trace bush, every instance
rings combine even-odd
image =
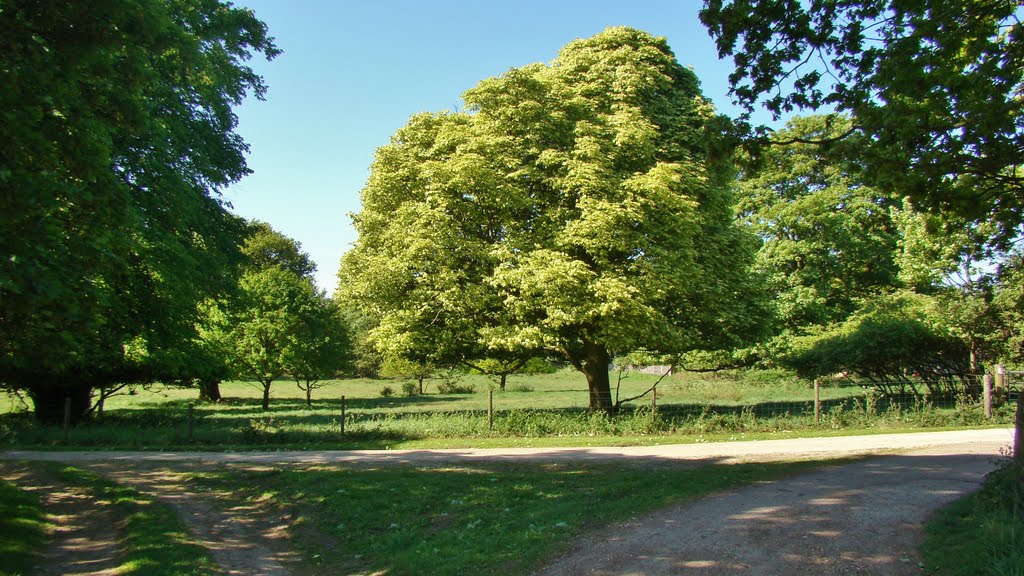
[[[394,390],[389,386],[384,386],[379,393],[380,396],[385,398],[390,397],[394,395]]]
[[[462,384],[456,381],[443,381],[438,384],[438,392],[441,394],[472,394],[476,392],[476,386],[473,384]]]
[[[402,392],[404,396],[410,397],[415,396],[419,394],[419,388],[417,384],[413,382],[402,382]]]

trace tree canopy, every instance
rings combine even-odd
[[[226,273],[242,233],[240,223],[223,208],[217,192],[246,174],[245,144],[235,132],[236,118],[232,110],[250,92],[261,98],[266,86],[244,61],[260,53],[271,59],[278,52],[265,27],[250,11],[212,0],[143,0],[45,4],[24,0],[8,0],[0,11],[0,150],[0,245],[5,256],[0,263],[0,379],[6,386],[28,389],[41,419],[59,418],[64,397],[72,397],[75,416],[87,410],[91,388],[111,382],[146,381],[188,368],[181,348],[194,334],[197,303],[232,281]]]
[[[732,92],[739,104],[751,112],[761,105],[778,118],[793,111],[825,108],[849,114],[854,121],[847,133],[862,135],[857,146],[846,151],[862,165],[870,183],[911,198],[918,207],[951,211],[971,220],[990,217],[1002,225],[996,240],[1013,238],[1022,219],[1024,140],[1021,92],[1024,84],[1024,28],[1019,19],[1020,2],[1001,0],[771,0],[706,0],[700,17],[716,41],[721,57],[732,56],[736,68],[730,77]]]
[[[596,36],[567,44],[551,64],[532,64],[486,80],[464,94],[466,112],[416,115],[377,153],[355,222],[360,238],[342,260],[341,291],[381,319],[373,334],[378,345],[414,359],[425,352],[436,361],[468,354],[486,358],[488,351],[548,351],[560,354],[588,377],[591,408],[611,409],[608,369],[611,354],[642,348],[677,352],[687,347],[721,347],[754,324],[742,299],[754,239],[735,226],[730,185],[733,171],[723,132],[724,122],[701,95],[695,74],[680,65],[664,40],[629,28],[611,28]]]
[[[823,325],[843,320],[857,308],[860,299],[897,286],[897,249],[901,233],[891,215],[891,209],[898,204],[887,195],[863,183],[855,167],[817,146],[800,142],[784,146],[774,146],[764,150],[758,169],[743,173],[737,184],[738,210],[741,218],[763,241],[756,260],[756,269],[764,276],[781,329],[798,332],[812,325]],[[775,135],[778,139],[810,141],[831,138],[845,131],[850,123],[827,115],[793,119]]]

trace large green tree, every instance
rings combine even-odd
[[[467,112],[417,115],[377,153],[355,222],[360,238],[342,260],[341,291],[382,320],[374,333],[379,346],[411,356],[430,353],[435,361],[470,354],[543,350],[562,355],[587,377],[592,409],[612,409],[608,370],[612,355],[642,348],[675,352],[688,348],[723,346],[755,323],[743,307],[746,273],[755,242],[735,225],[730,185],[733,175],[730,155],[722,136],[723,122],[700,92],[697,77],[679,64],[664,40],[630,28],[611,28],[596,36],[567,44],[552,63],[529,65],[486,80],[464,94]]]
[[[766,279],[781,329],[798,333],[813,325],[824,325],[845,319],[857,308],[861,299],[895,287],[898,282],[897,249],[900,231],[890,215],[895,203],[886,195],[863,183],[856,169],[829,151],[803,142],[832,138],[846,130],[850,123],[841,118],[814,116],[793,119],[776,136],[793,143],[764,150],[759,166],[744,173],[737,186],[739,216],[764,240],[756,259],[756,268]]]
[[[250,11],[213,0],[113,0],[43,3],[32,0],[4,0],[0,6],[0,261],[0,383],[29,392],[40,420],[59,419],[65,397],[71,399],[75,419],[87,412],[91,390],[116,382],[137,382],[178,375],[189,365],[180,350],[194,335],[197,304],[231,280],[224,271],[243,233],[219,201],[218,191],[246,174],[245,144],[235,132],[236,118],[232,110],[250,91],[262,98],[265,84],[244,62],[259,52],[269,58],[278,53],[265,27]]]
[[[1016,0],[706,0],[700,17],[716,40],[721,57],[732,57],[736,66],[730,78],[735,99],[750,112],[762,106],[778,118],[795,110],[829,109],[849,114],[854,120],[846,134],[859,134],[859,145],[847,150],[864,168],[867,181],[885,190],[909,196],[919,208],[949,210],[971,220],[989,217],[1000,224],[996,240],[1013,238],[1023,217],[1024,173],[1019,168],[1024,162],[1024,98],[1024,25],[1020,22],[1021,3]]]
[[[273,382],[288,374],[307,384],[332,374],[341,364],[348,345],[335,305],[313,284],[315,265],[297,242],[262,222],[249,223],[247,236],[241,250],[244,256],[241,275],[236,288],[227,299],[222,300],[206,317],[209,322],[204,328],[209,344],[224,353],[226,362],[236,377],[257,382],[262,392],[262,409],[268,410]]]

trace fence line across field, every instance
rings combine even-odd
[[[646,397],[621,405],[621,413],[627,415],[643,410],[648,410],[652,426],[659,420],[729,417],[782,418],[788,417],[811,418],[819,426],[825,418],[833,419],[855,413],[877,416],[914,410],[981,410],[986,418],[992,418],[995,402],[1014,405],[1024,383],[1024,371],[1008,371],[1000,365],[994,373],[976,376],[982,384],[980,398],[946,395],[935,397],[924,394],[881,394],[865,386],[865,393],[853,396],[823,400],[820,391],[826,384],[820,379],[814,379],[814,395],[812,400],[792,401],[768,401],[752,404],[674,403],[667,397],[659,395],[656,385]],[[491,388],[488,392],[486,412],[486,430],[494,430],[496,420],[523,409],[501,410],[501,401]],[[368,415],[348,410],[345,396],[341,395],[337,434],[346,435],[346,425],[365,419]],[[189,404],[183,416],[188,442],[193,440],[197,415],[194,404]],[[70,402],[65,402],[64,442],[69,443],[72,428],[70,424]],[[665,374],[665,366],[648,367],[650,374]],[[273,415],[267,414],[268,424]]]

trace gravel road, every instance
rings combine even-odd
[[[774,440],[621,447],[453,449],[413,450],[289,451],[254,452],[169,452],[147,451],[1,451],[0,459],[75,462],[164,462],[185,461],[199,463],[316,464],[403,464],[423,466],[448,465],[478,461],[562,463],[616,461],[715,462],[722,463],[850,456],[891,452],[952,445],[995,444],[1005,447],[1013,444],[1013,428],[956,431]]]

